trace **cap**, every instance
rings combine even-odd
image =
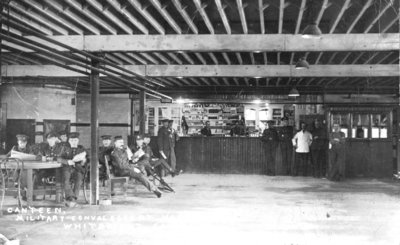
[[[80,134],[77,132],[73,132],[69,134],[69,138],[79,138]]]
[[[121,136],[115,136],[114,139],[114,141],[118,140],[122,140],[124,138]]]
[[[170,123],[172,123],[174,121],[170,119],[170,120],[167,121]]]
[[[102,135],[101,138],[103,140],[111,140],[112,136],[110,135]]]
[[[63,130],[64,131],[61,131],[57,134],[60,136],[65,135],[69,136],[68,135],[67,131]]]
[[[268,125],[270,123],[275,123],[275,121],[273,120],[269,120],[267,121]]]
[[[57,139],[58,135],[56,133],[52,132],[51,132],[47,134],[46,137],[47,139],[50,138],[56,137]]]
[[[29,137],[27,135],[23,134],[17,134],[16,136],[17,140],[25,141],[26,142],[27,141]]]
[[[136,142],[138,140],[142,140],[145,138],[141,135],[136,135],[135,138]]]
[[[283,120],[288,121],[288,117],[283,117],[282,116],[281,121],[285,121]]]
[[[169,122],[169,119],[162,119],[161,122]]]

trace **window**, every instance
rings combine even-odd
[[[368,132],[369,134],[369,129],[368,131],[369,125],[369,114],[361,114],[355,113],[357,114],[353,114],[352,136],[352,138],[362,139],[367,138],[369,137]]]
[[[383,114],[372,114],[372,121],[371,134],[371,138],[388,138],[388,115],[385,113],[381,113]]]
[[[344,133],[346,138],[349,135],[348,128],[349,114],[347,113],[340,114],[338,113],[336,114],[332,114],[331,128],[333,129],[333,126],[334,124],[338,124],[340,127],[340,131]]]

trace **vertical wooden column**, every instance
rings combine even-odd
[[[140,120],[139,129],[139,134],[144,134],[145,132],[145,125],[146,121],[145,110],[146,99],[146,95],[145,91],[141,90],[139,93],[139,111],[140,115],[139,116]],[[142,82],[142,85],[144,85],[144,82]],[[155,123],[157,123],[156,121]]]
[[[91,158],[90,165],[91,163],[90,170],[90,205],[97,205],[99,200],[98,179],[98,147],[99,149],[98,140],[99,136],[98,128],[99,124],[98,119],[99,110],[98,112],[99,90],[99,72],[92,70],[91,73],[91,86],[90,88],[91,102]],[[92,66],[98,68],[99,66],[99,60],[92,60]]]
[[[135,128],[135,121],[134,116],[135,118],[134,105],[134,101],[133,94],[131,94],[129,95],[130,103],[130,136],[133,137]]]

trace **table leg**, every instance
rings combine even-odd
[[[27,201],[28,206],[30,206],[32,204],[33,200],[33,170],[31,169],[27,169]]]
[[[62,177],[61,173],[61,169],[56,169],[56,203],[61,203],[62,201],[62,189],[61,178],[62,180],[61,175]]]

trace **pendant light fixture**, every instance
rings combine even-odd
[[[304,56],[302,59],[301,57],[297,63],[296,62],[295,69],[309,69],[309,63],[305,60]]]
[[[293,86],[288,95],[290,97],[299,97],[300,95],[298,90],[294,87]]]
[[[316,5],[315,6],[314,0],[310,0],[309,4],[308,5],[309,11],[307,11],[307,19],[309,23],[303,31],[302,33],[302,37],[305,38],[320,38],[322,34],[322,33],[315,20],[315,18],[314,9]]]

